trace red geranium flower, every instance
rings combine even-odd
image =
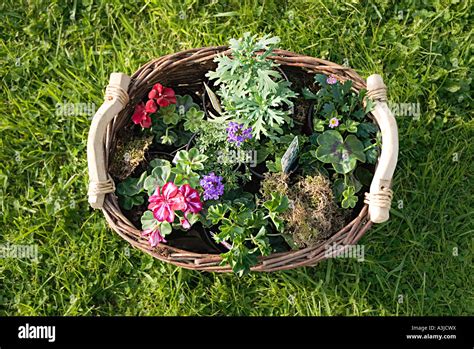
[[[132,120],[135,124],[139,124],[144,128],[149,128],[151,125],[151,118],[149,117],[147,112],[146,112],[144,103],[141,103],[136,105],[134,113],[132,116]]]
[[[170,105],[171,104],[176,104],[176,98],[174,90],[170,88],[164,87],[159,83],[158,83],[153,86],[153,87],[151,91],[149,92],[148,97],[152,100],[156,100],[156,103],[161,107],[166,107]]]
[[[153,99],[149,99],[151,100],[148,100],[145,106],[145,111],[148,113],[155,113],[157,110],[157,106],[154,100]]]
[[[202,202],[201,202],[199,194],[197,190],[192,188],[189,184],[185,184],[179,188],[179,190],[182,194],[184,198],[184,200],[186,204],[185,213],[189,212],[193,213],[197,213],[202,210]]]
[[[170,181],[163,186],[161,194],[160,191],[160,187],[158,187],[153,195],[149,199],[150,204],[148,205],[148,209],[152,210],[154,216],[157,220],[161,222],[166,220],[170,223],[174,221],[175,215],[174,211],[179,210],[184,210],[187,206],[184,199],[183,195],[175,184]]]

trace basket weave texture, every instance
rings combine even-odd
[[[149,62],[143,66],[133,75],[128,89],[129,101],[125,107],[108,125],[105,141],[105,160],[107,164],[115,148],[118,134],[121,129],[131,122],[131,118],[134,108],[157,82],[170,87],[184,86],[191,88],[201,89],[207,71],[215,69],[216,65],[212,60],[218,55],[230,55],[231,53],[227,46],[219,46],[188,50],[164,56]],[[221,265],[221,256],[214,254],[204,254],[186,251],[163,244],[152,249],[146,239],[141,237],[141,231],[134,226],[122,212],[115,194],[111,193],[106,195],[102,210],[110,227],[133,246],[160,260],[188,269],[219,272],[233,272],[229,265]],[[304,266],[312,266],[324,259],[328,258],[327,245],[355,245],[373,224],[368,218],[368,207],[366,203],[354,219],[328,239],[317,245],[297,250],[273,254],[269,256],[259,258],[258,264],[252,267],[251,271],[270,271],[286,270]],[[353,81],[353,89],[357,91],[366,88],[366,82],[352,69],[328,61],[283,50],[276,49],[270,59],[275,61],[283,67],[294,67],[305,74],[311,74],[320,73],[328,75],[332,74],[341,82],[349,79]]]

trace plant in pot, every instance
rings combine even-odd
[[[268,256],[283,254],[275,258],[271,268],[277,268],[288,260],[295,260],[306,251],[311,252],[323,243],[347,233],[355,234],[361,228],[364,211],[360,193],[369,190],[381,146],[379,129],[372,119],[373,106],[363,87],[353,85],[352,80],[329,74],[305,74],[304,81],[293,70],[294,56],[288,55],[289,64],[280,65],[275,47],[280,39],[268,35],[261,38],[246,33],[241,39],[231,39],[229,50],[213,55],[213,68],[204,74],[199,82],[166,86],[158,82],[147,88],[144,97],[136,103],[130,115],[133,126],[123,129],[130,142],[142,148],[135,152],[140,158],[129,159],[134,165],[125,179],[123,173],[123,159],[118,144],[111,159],[110,173],[118,182],[116,189],[120,210],[141,230],[140,241],[147,241],[149,252],[162,251],[159,258],[179,258],[179,265],[187,266],[186,259],[193,260],[198,267],[209,265],[209,271],[228,266],[238,275],[244,275]],[[185,245],[181,239],[196,232],[203,245]]]

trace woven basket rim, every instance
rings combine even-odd
[[[105,160],[108,165],[109,153],[114,150],[117,133],[130,121],[132,110],[136,104],[155,83],[164,79],[169,75],[177,76],[191,67],[202,67],[207,64],[214,64],[213,59],[218,55],[229,55],[231,52],[228,46],[214,46],[190,49],[170,54],[151,60],[140,67],[132,76],[128,91],[130,100],[123,110],[112,120],[107,129],[105,144]],[[114,193],[110,193],[105,196],[105,201],[102,210],[109,225],[115,232],[134,247],[158,259],[184,268],[197,270],[221,272],[232,272],[229,265],[220,265],[221,259],[220,254],[204,254],[191,252],[164,244],[160,244],[154,248],[150,247],[147,240],[141,236],[141,231],[134,226],[123,214]],[[328,245],[336,244],[348,246],[356,244],[371,226],[372,222],[368,218],[368,205],[364,204],[357,217],[327,239],[319,244],[297,250],[275,253],[265,257],[259,257],[258,264],[252,267],[251,271],[272,271],[292,269],[303,266],[311,266],[327,258],[326,249]],[[267,57],[283,66],[296,67],[310,74],[320,73],[336,76],[339,81],[352,80],[354,90],[366,89],[366,81],[351,68],[347,67],[322,59],[304,55],[281,49],[275,49],[272,56]]]

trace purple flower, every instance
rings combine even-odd
[[[334,128],[338,126],[339,126],[339,121],[336,117],[332,117],[334,118],[331,118],[329,122],[329,126],[330,128]]]
[[[228,142],[235,143],[239,147],[245,140],[253,138],[252,137],[252,129],[251,127],[246,129],[244,129],[244,124],[239,124],[235,122],[229,122],[228,127],[226,128],[228,135],[228,139],[227,137]]]
[[[338,80],[336,78],[334,75],[330,75],[327,79],[326,82],[331,85],[336,84]]]
[[[205,176],[201,179],[200,184],[204,190],[203,197],[204,200],[208,200],[212,199],[217,200],[224,192],[224,186],[222,183],[222,176],[217,176],[212,172]]]

